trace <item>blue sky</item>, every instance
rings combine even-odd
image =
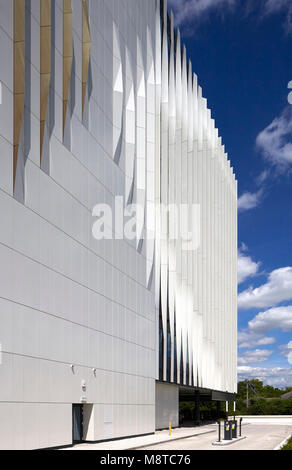
[[[180,27],[187,50],[209,106],[212,111],[239,181],[239,379],[260,377],[266,383],[281,387],[292,386],[292,366],[288,360],[292,338],[292,130],[292,104],[288,100],[289,89],[288,85],[292,80],[292,0],[169,0],[168,5],[174,9],[176,25]]]

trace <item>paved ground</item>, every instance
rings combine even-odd
[[[73,448],[69,448],[66,450],[128,450],[140,448],[142,446],[151,446],[154,444],[164,443],[165,441],[170,442],[177,439],[185,438],[196,435],[208,434],[210,436],[214,436],[213,440],[216,439],[216,429],[214,425],[205,426],[192,428],[190,427],[174,429],[170,438],[168,430],[159,431],[154,434],[147,436],[142,436],[100,443],[87,443],[75,445]]]
[[[292,434],[292,425],[258,424],[251,423],[243,426],[243,435],[247,435],[247,438],[241,441],[236,442],[231,445],[222,447],[216,446],[212,446],[212,441],[216,440],[214,434],[207,434],[188,438],[154,446],[149,446],[142,449],[145,450],[167,450],[171,451],[180,450],[272,450],[284,440],[288,436]]]
[[[244,440],[236,442],[229,446],[220,447],[211,445],[217,438],[217,425],[210,425],[193,428],[181,428],[173,430],[171,438],[167,430],[158,432],[152,435],[94,444],[87,443],[74,446],[74,447],[67,450],[110,450],[108,451],[137,449],[146,450],[167,450],[171,451],[182,450],[273,450],[289,436],[292,434],[292,416],[280,417],[245,417],[244,421],[242,434],[248,436]]]

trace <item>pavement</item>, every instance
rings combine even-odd
[[[174,441],[179,441],[190,437],[204,435],[206,434],[211,435],[210,440],[214,440],[217,427],[214,425],[206,425],[208,426],[179,428],[171,430],[173,435],[169,436],[169,430],[158,431],[154,434],[146,436],[142,436],[106,442],[100,443],[87,443],[79,444],[66,450],[137,450],[146,446],[157,446],[155,450],[159,450],[161,445],[165,443],[171,443]]]
[[[218,426],[214,424],[198,427],[182,427],[173,430],[171,437],[168,430],[159,431],[152,435],[129,438],[106,442],[98,443],[87,443],[75,445],[67,450],[100,450],[104,451],[127,450],[152,450],[156,451],[165,450],[171,451],[180,450],[276,450],[286,439],[292,435],[292,416],[273,416],[269,417],[248,417],[244,418],[242,426],[242,436],[246,436],[245,439],[234,442],[230,445],[221,447],[212,445],[217,439],[217,430]]]
[[[292,426],[283,424],[256,424],[253,423],[249,424],[243,425],[242,432],[246,439],[235,442],[228,446],[212,446],[212,438],[210,435],[196,436],[177,441],[167,443],[156,446],[149,446],[144,448],[144,450],[171,450],[169,451],[177,450],[245,450],[273,450],[289,436],[292,435]]]
[[[231,440],[222,440],[219,442],[218,440],[213,442],[212,445],[217,446],[224,446],[231,445],[235,444],[235,442],[245,439],[246,439],[246,436],[239,436],[241,437],[234,438]]]

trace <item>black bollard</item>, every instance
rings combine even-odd
[[[218,425],[218,442],[221,442],[221,424],[220,420],[217,421]]]
[[[231,421],[226,420],[224,423],[224,440],[227,441],[232,440],[232,426]]]
[[[240,425],[239,423],[239,437],[241,437],[242,433],[242,418],[243,420],[242,416],[239,421]]]

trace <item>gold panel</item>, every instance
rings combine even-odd
[[[13,188],[15,188],[16,174],[18,159],[18,155],[22,123],[24,112],[25,90],[25,0],[14,0],[14,79],[14,117],[13,140]]]
[[[87,0],[82,0],[83,11],[82,46],[83,46],[82,53],[82,113],[84,113],[85,100],[86,94],[88,75],[90,57],[91,43],[91,39],[88,10]]]
[[[47,111],[49,99],[49,95],[51,76],[51,4],[51,0],[41,0],[40,7],[40,33],[41,37],[40,50],[40,162],[42,159],[42,155],[44,134]]]
[[[64,137],[66,118],[69,96],[70,85],[72,68],[73,56],[73,21],[72,0],[63,0],[63,137]]]

